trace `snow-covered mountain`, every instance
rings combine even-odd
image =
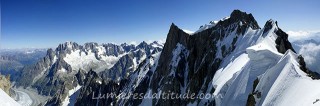
[[[104,78],[92,71],[91,75],[87,76],[84,86],[80,90],[80,94],[75,104],[90,105],[191,105],[210,105],[227,106],[232,105],[242,106],[246,105],[250,106],[259,105],[318,105],[320,90],[316,90],[320,88],[319,74],[309,69],[306,65],[303,57],[296,54],[291,44],[288,40],[288,35],[278,27],[278,21],[268,20],[262,29],[260,28],[253,16],[239,10],[234,10],[229,17],[216,21],[211,21],[209,25],[202,26],[197,32],[186,32],[178,27],[174,24],[171,25],[165,44],[161,53],[153,55],[140,64],[137,70],[124,79],[118,81],[106,83]],[[126,98],[109,98],[91,99],[95,95],[113,93],[118,96],[125,94],[143,94],[144,97],[150,93],[160,95],[172,92],[179,94],[194,94],[195,98],[177,98],[173,99],[149,98],[135,98],[131,95]],[[211,93],[208,98],[200,97]]]
[[[149,43],[143,42],[138,45],[129,45],[125,43],[120,45],[113,44],[109,43],[108,44],[86,43],[84,45],[80,45],[74,42],[66,42],[58,46],[55,50],[51,49],[48,50],[46,56],[35,64],[24,67],[20,74],[20,77],[17,81],[17,86],[29,87],[33,88],[37,90],[39,94],[48,96],[52,96],[52,99],[48,100],[47,104],[69,104],[63,101],[68,101],[67,96],[70,96],[79,89],[84,82],[86,74],[91,70],[95,70],[93,71],[99,74],[104,77],[102,78],[116,81],[127,78],[130,73],[134,72],[137,68],[140,63],[148,56],[158,53],[162,50],[163,45],[155,41],[156,42]]]
[[[120,45],[110,43],[106,44],[98,44],[93,42],[80,45],[74,42],[66,42],[60,45],[55,49],[49,49],[44,57],[34,64],[30,65],[24,66],[15,84],[25,88],[36,89],[40,95],[46,95],[50,97],[43,105],[97,105],[101,106],[108,105],[155,105],[159,106],[184,105],[234,106],[249,106],[290,105],[299,106],[320,105],[320,79],[319,70],[309,66],[309,57],[298,55],[304,47],[297,45],[303,42],[292,45],[288,40],[288,35],[278,27],[278,22],[270,19],[265,24],[263,28],[260,27],[252,15],[235,9],[230,15],[217,21],[212,21],[200,27],[199,30],[193,32],[180,28],[172,23],[164,45],[158,42],[147,43],[143,42],[137,45],[130,45],[125,43]],[[113,94],[115,97],[105,97],[105,94]],[[160,97],[149,98],[154,94]],[[174,97],[166,95],[175,93]],[[188,95],[186,98],[181,95]],[[135,97],[137,93],[139,97]]]

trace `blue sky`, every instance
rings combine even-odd
[[[129,0],[127,1],[121,0],[35,0],[1,0],[1,33],[0,48],[29,48],[33,47],[38,48],[56,47],[60,43],[67,41],[74,41],[80,44],[87,42],[109,43],[107,42],[119,43],[135,41],[139,42],[143,40],[158,40],[166,38],[170,24],[173,22],[181,28],[191,30],[197,30],[202,25],[207,23],[212,20],[218,20],[229,15],[235,8],[252,14],[262,28],[265,22],[270,19],[277,20],[280,27],[286,31],[316,31],[320,30],[320,16],[319,12],[320,8],[320,1],[316,0],[312,1],[294,1],[290,0],[257,2],[259,1],[244,1],[234,2],[222,0],[220,1],[207,0],[209,1],[185,0],[135,0],[137,1]]]

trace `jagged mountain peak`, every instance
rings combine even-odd
[[[279,52],[283,54],[289,49],[296,53],[288,39],[288,37],[289,35],[280,28],[278,26],[278,22],[271,19],[267,21],[264,27],[263,31],[263,35],[268,35],[265,33],[270,32],[268,33],[272,32],[275,33],[276,37],[275,41],[276,45],[276,47],[278,51]]]
[[[170,26],[170,29],[174,27],[179,27],[172,22]]]
[[[67,42],[63,43],[64,46],[71,47],[75,45],[80,45],[75,42],[71,41],[65,41]]]
[[[263,34],[264,33],[265,33],[271,29],[272,28],[274,28],[272,27],[276,25],[277,26],[275,21],[271,19],[269,20],[265,23]]]
[[[242,20],[251,21],[255,21],[255,20],[252,14],[250,12],[249,14],[240,10],[233,10],[231,14],[230,15],[230,19],[240,20],[244,21]]]
[[[230,15],[231,20],[232,18],[240,20],[250,20],[251,18],[251,21],[254,21],[254,18],[252,14],[250,13],[244,12],[240,10],[236,9],[237,10],[233,10]]]
[[[88,45],[93,45],[98,46],[99,44],[95,42],[88,42],[84,44],[85,46]]]
[[[59,45],[56,49],[56,51],[70,50],[72,50],[78,48],[79,48],[79,44],[75,43],[77,42],[68,41],[60,44]]]
[[[144,41],[143,41],[139,44],[137,45],[139,46],[148,45],[148,43]]]
[[[149,46],[147,42],[143,41],[135,47],[138,47],[136,48],[144,49],[149,48]]]
[[[157,41],[152,41],[154,42],[150,43],[151,46],[156,47],[163,47],[163,44]]]
[[[244,32],[247,28],[251,27],[250,28],[255,30],[256,29],[261,29],[257,22],[251,13],[242,12],[241,10],[234,10],[230,15],[230,16],[225,17],[217,21],[210,21],[209,24],[201,25],[199,29],[193,33],[188,33],[190,35],[194,35],[205,30],[213,28],[213,27],[218,28],[227,28],[231,26],[234,27],[238,27],[238,32],[236,33],[240,34],[240,33],[244,34]],[[180,29],[173,23],[172,22],[170,29],[174,29],[176,28]],[[183,31],[185,32],[187,33],[187,31]]]
[[[173,31],[182,31],[185,32],[175,24],[173,23],[171,23],[169,31],[169,33]],[[185,33],[187,34],[186,31]]]
[[[223,21],[219,22],[219,24],[220,22],[223,26],[228,25],[235,23],[240,23],[240,26],[251,27],[253,29],[260,29],[260,28],[257,22],[251,13],[242,12],[241,10],[235,10],[230,14],[230,18],[227,19]]]
[[[153,41],[153,42],[150,43],[152,44],[161,44],[157,41]]]
[[[85,43],[84,46],[85,49],[91,49],[91,50],[97,47],[98,45],[99,47],[99,44],[95,42],[87,42],[89,43]]]
[[[136,46],[133,44],[123,43],[119,45],[123,47],[126,46]]]
[[[53,96],[53,99],[48,100],[47,104],[53,103],[52,101],[61,100],[55,103],[61,102],[64,100],[59,97],[70,97],[66,95],[65,96],[65,92],[61,92],[60,88],[69,90],[77,88],[80,84],[81,86],[86,83],[85,78],[92,76],[99,76],[98,73],[100,72],[102,73],[113,72],[111,76],[118,80],[121,77],[125,77],[136,70],[143,61],[150,56],[156,54],[162,50],[162,46],[154,46],[151,44],[159,44],[156,42],[150,43],[150,44],[144,41],[140,43],[140,49],[138,46],[125,44],[118,45],[112,43],[100,44],[93,42],[86,43],[82,45],[78,45],[77,43],[73,42],[66,42],[62,43],[55,49],[48,49],[46,56],[35,64],[29,67],[24,69],[21,74],[22,77],[19,80],[19,86],[30,87],[35,89],[42,95],[46,95]],[[102,82],[97,80],[98,82],[100,83]],[[47,86],[42,86],[45,84]],[[122,70],[122,73],[119,71]]]

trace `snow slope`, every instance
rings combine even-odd
[[[256,91],[261,92],[262,96],[261,99],[258,99],[258,105],[279,105],[302,106],[308,106],[313,105],[317,106],[320,105],[317,101],[319,101],[320,97],[320,90],[319,92],[320,86],[320,81],[318,80],[313,80],[309,77],[301,70],[300,70],[297,58],[297,54],[296,54],[291,51],[287,51],[286,53],[279,61],[275,66],[271,68],[262,76],[258,85]]]
[[[133,93],[134,90],[141,84],[143,80],[150,79],[147,77],[151,77],[146,73],[150,72],[154,72],[158,64],[158,60],[160,57],[161,52],[159,52],[150,56],[144,60],[146,62],[141,63],[140,67],[132,74],[130,78],[130,82],[126,86],[122,92],[124,94],[128,94]],[[139,105],[152,105],[152,99],[148,98],[145,98],[141,101],[143,102]],[[124,99],[120,98],[119,103],[119,105],[124,105],[127,99]],[[150,93],[151,94],[152,92],[149,88],[146,94],[146,95]],[[149,86],[147,85],[142,85],[145,86]]]
[[[275,40],[277,36],[273,31],[277,29],[277,28],[274,22],[272,22],[273,26],[269,32],[263,34],[261,29],[253,30],[249,27],[244,35],[244,36],[239,39],[236,44],[237,46],[233,53],[226,57],[220,68],[215,75],[212,81],[213,86],[215,89],[214,95],[216,95],[216,101],[217,105],[246,105],[248,96],[251,92],[253,88],[253,84],[255,79],[259,76],[263,74],[268,69],[277,63],[280,58],[282,54],[278,53],[275,47]],[[229,42],[227,37],[227,40],[220,43]]]
[[[248,30],[247,33],[252,33],[251,38],[245,38],[244,41],[250,43],[244,43],[240,49],[238,48],[229,56],[227,56],[225,61],[215,75],[212,81],[212,84],[215,89],[214,93],[217,106],[229,106],[233,105],[242,106],[246,106],[249,94],[253,94],[257,106],[301,106],[320,105],[320,80],[313,80],[304,72],[300,69],[298,61],[298,55],[293,52],[294,51],[289,50],[284,54],[278,53],[275,42],[278,36],[274,33],[278,28],[273,21],[271,30],[262,35],[263,29],[255,31]],[[259,81],[256,87],[254,85],[255,81]],[[254,38],[255,42],[250,40],[252,38]],[[240,50],[246,48],[244,52]],[[249,36],[247,35],[243,37]]]
[[[78,70],[80,69],[89,70],[92,66],[97,67],[95,71],[98,72],[103,71],[103,70],[111,68],[119,59],[124,54],[117,56],[110,56],[98,55],[101,56],[101,60],[96,59],[95,54],[90,50],[89,50],[87,55],[85,52],[78,50],[75,51],[69,54],[68,53],[64,59],[68,64],[70,64],[73,70]],[[103,51],[102,49],[101,53]],[[99,52],[100,54],[100,51]]]
[[[12,98],[1,89],[0,90],[0,106],[22,106]]]
[[[248,54],[242,54],[224,68],[222,68],[216,72],[215,76],[217,77],[214,77],[212,82],[215,86],[215,89],[219,91],[226,82],[233,77],[233,74],[236,73],[241,70],[244,66],[249,61]],[[215,93],[217,93],[216,91]]]
[[[76,99],[78,96],[79,95],[81,86],[79,85],[74,88],[70,90],[69,89],[68,95],[62,103],[62,106],[74,106],[74,105],[76,101]]]

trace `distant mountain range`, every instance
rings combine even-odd
[[[0,73],[4,75],[9,75],[10,73],[12,79],[15,79],[16,73],[17,75],[19,71],[21,71],[24,66],[30,65],[36,63],[41,58],[45,56],[46,52],[47,49],[1,49],[0,52]]]
[[[138,45],[129,45],[125,43],[120,45],[113,44],[109,43],[100,45],[96,43],[87,43],[83,45],[79,45],[74,42],[67,42],[59,45],[55,50],[51,49],[47,50],[46,55],[36,63],[32,65],[25,66],[22,70],[18,77],[16,85],[25,87],[25,88],[29,87],[37,89],[38,93],[42,95],[52,96],[53,98],[48,103],[57,98],[61,101],[55,101],[54,104],[61,104],[63,99],[67,97],[68,93],[66,92],[78,86],[83,85],[85,78],[85,76],[90,70],[100,74],[104,79],[108,80],[119,81],[126,78],[137,69],[141,62],[142,62],[149,56],[159,53],[163,49],[163,44],[159,43],[155,41],[151,43],[142,42]]]

